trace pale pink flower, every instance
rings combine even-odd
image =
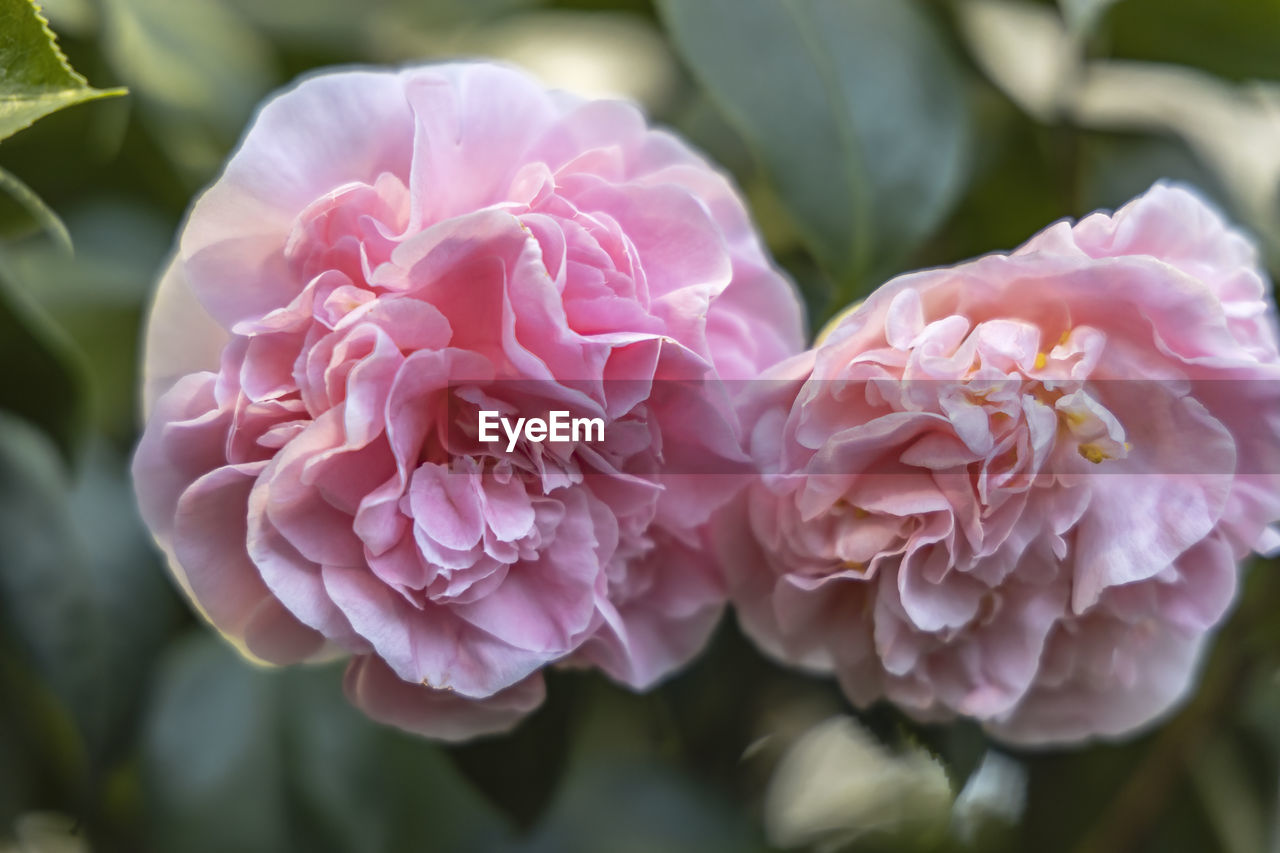
[[[691,658],[704,643],[723,605],[723,585],[698,528],[735,485],[732,477],[670,475],[684,460],[699,459],[699,471],[741,470],[737,422],[719,380],[749,376],[801,348],[799,305],[791,286],[771,268],[730,183],[673,135],[650,129],[631,105],[548,92],[520,72],[487,64],[452,64],[391,71],[351,71],[312,77],[266,103],[221,176],[191,209],[176,257],[161,282],[148,327],[145,388],[149,418],[133,467],[144,517],[195,607],[248,656],[276,664],[348,655],[347,695],[371,717],[450,740],[507,728],[543,699],[542,667],[559,662],[594,665],[631,687],[645,688]],[[486,444],[476,438],[480,410],[539,417],[557,409],[606,421],[603,442]]]
[[[779,659],[836,674],[847,695],[860,706],[885,696],[922,720],[977,717],[998,737],[1027,744],[1125,733],[1168,711],[1189,688],[1208,631],[1221,619],[1236,590],[1239,559],[1280,543],[1272,524],[1280,518],[1280,377],[1274,307],[1253,246],[1190,191],[1159,185],[1115,213],[1055,224],[1014,252],[896,278],[839,321],[816,349],[783,363],[743,400],[744,428],[767,477],[723,511],[718,534],[733,597],[745,629]]]

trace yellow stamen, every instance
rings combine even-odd
[[[860,507],[852,505],[848,500],[841,498],[833,502],[832,509],[838,513],[851,512],[854,517],[858,519],[866,518],[869,514],[866,510]]]
[[[1061,417],[1071,426],[1080,426],[1086,422],[1088,418],[1088,414],[1075,410],[1065,409],[1060,411]]]
[[[1044,352],[1038,352],[1035,358],[1034,365],[1035,369],[1044,369],[1047,363],[1047,354]]]
[[[1113,458],[1106,454],[1101,448],[1094,444],[1081,444],[1078,449],[1081,456],[1094,464],[1098,464],[1105,460]]]

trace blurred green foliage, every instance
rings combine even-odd
[[[1012,247],[1051,220],[1117,205],[1162,177],[1194,182],[1274,249],[1280,245],[1280,209],[1239,191],[1280,181],[1280,170],[1240,177],[1174,127],[1090,125],[1079,112],[1031,109],[963,25],[977,0],[278,0],[43,0],[71,64],[100,86],[128,86],[129,98],[104,99],[61,59],[26,0],[0,0],[0,139],[41,120],[0,144],[0,523],[0,850],[37,850],[51,831],[104,851],[583,851],[767,851],[760,806],[778,746],[808,723],[849,709],[832,684],[778,669],[753,650],[728,619],[701,660],[653,693],[637,698],[592,674],[554,673],[548,705],[509,737],[446,749],[373,724],[346,705],[333,667],[266,672],[245,664],[194,620],[177,598],[134,510],[125,461],[136,439],[138,340],[146,303],[186,205],[214,175],[262,96],[298,74],[323,65],[506,54],[523,37],[521,57],[571,55],[600,79],[554,78],[559,86],[599,84],[619,51],[630,76],[613,81],[734,173],[775,256],[802,287],[814,325],[896,272]],[[891,749],[928,748],[945,766],[955,797],[947,841],[889,834],[858,836],[854,850],[1225,851],[1280,850],[1280,580],[1272,563],[1250,570],[1236,613],[1218,636],[1195,697],[1164,725],[1125,743],[1043,753],[1003,752],[971,724],[922,728],[882,705],[857,717]],[[1274,108],[1280,70],[1280,4],[1272,0],[1025,0],[1062,31],[1063,47],[1078,65],[1115,60],[1175,64]],[[594,49],[574,26],[605,19],[634,37]],[[969,787],[988,766],[1019,769],[998,778],[1007,799],[984,801]],[[1251,141],[1280,152],[1280,135]]]
[[[844,304],[902,261],[951,209],[962,187],[971,135],[968,96],[955,59],[923,7],[894,0],[779,2],[772,0],[664,0],[659,5],[681,55],[755,153],[814,256],[836,281],[835,303]]]
[[[1177,63],[1196,67],[1232,80],[1280,79],[1280,6],[1271,0],[1184,0],[1174,3],[1157,0],[1123,0],[1109,13],[1105,35],[1113,55],[1130,59]]]

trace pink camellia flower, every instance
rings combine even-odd
[[[686,461],[707,473],[744,466],[736,419],[720,380],[750,376],[801,348],[799,304],[789,284],[772,269],[729,182],[671,134],[649,129],[633,106],[546,91],[521,72],[485,64],[453,64],[391,72],[353,71],[313,77],[266,103],[223,173],[191,209],[176,256],[159,287],[147,334],[145,392],[149,416],[133,469],[143,514],[193,605],[247,656],[277,664],[348,655],[347,695],[371,717],[432,736],[454,739],[507,728],[543,699],[542,667],[556,662],[596,666],[635,689],[648,686],[697,653],[722,607],[725,590],[699,528],[740,478],[684,474]],[[484,410],[513,422],[560,411],[604,424],[567,444],[530,431],[489,442],[478,423]]]
[[[1252,245],[1187,190],[1159,185],[1118,212],[1055,224],[1016,251],[896,278],[839,321],[816,349],[783,363],[743,399],[744,430],[767,476],[722,511],[718,535],[731,593],[745,628],[767,651],[787,662],[834,673],[855,704],[886,697],[924,721],[969,715],[1009,742],[1044,743],[1126,733],[1169,709],[1188,689],[1207,631],[1223,617],[1236,587],[1239,559],[1280,543],[1270,524],[1280,518],[1280,377],[1274,309]]]

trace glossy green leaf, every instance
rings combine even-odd
[[[45,20],[31,0],[0,0],[0,139],[4,139],[50,113],[65,107],[102,97],[124,94],[124,89],[99,90],[90,87],[84,78],[72,69],[59,49]]]
[[[659,0],[659,9],[684,60],[748,143],[801,228],[812,251],[850,297],[852,286],[872,284],[867,278],[890,269],[932,232],[954,203],[963,184],[971,121],[961,70],[920,5],[905,0]]]

